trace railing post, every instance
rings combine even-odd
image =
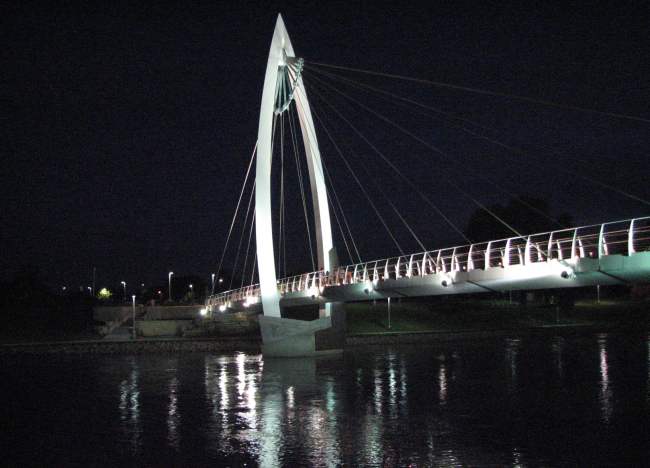
[[[423,255],[422,262],[421,274],[422,276],[426,276],[427,274],[427,255],[426,251]]]
[[[605,237],[604,232],[605,224],[602,224],[601,227],[599,234],[598,243],[598,259],[602,258],[605,254]]]
[[[356,284],[357,280],[358,263],[354,268],[352,280],[352,284]]]
[[[510,264],[510,256],[511,242],[511,238],[508,238],[506,242],[505,251],[504,255],[502,259],[502,263],[504,268],[508,267]]]
[[[574,231],[571,248],[571,252],[570,259],[575,260],[576,256],[577,257],[576,253],[577,233],[578,229],[576,228]]]
[[[401,257],[398,257],[395,267],[395,279],[399,279],[401,276],[399,269],[400,267],[400,263]]]
[[[485,261],[484,270],[487,270],[489,267],[490,269],[490,263],[491,249],[492,241],[489,241],[486,248],[485,255]]]
[[[473,249],[474,245],[472,244],[471,244],[468,252],[467,269],[468,272],[473,270],[474,268],[474,264],[472,254],[473,256]]]
[[[384,270],[384,280],[390,279],[389,276],[389,259],[387,259],[386,262]]]
[[[634,220],[633,218],[630,222],[628,237],[628,255],[635,253],[634,244]]]
[[[528,235],[524,252],[524,257],[525,265],[528,265],[532,263],[530,251],[531,249],[531,239]]]
[[[408,266],[408,270],[406,275],[409,279],[412,275],[412,271],[413,255],[411,255],[409,259]]]
[[[547,262],[550,262],[552,259],[552,249],[553,237],[553,233],[552,231],[549,235],[548,247],[547,252]]]
[[[446,268],[442,259],[441,254],[442,250],[438,250],[438,253],[436,261],[437,271],[438,272],[443,271],[441,272],[446,272]]]

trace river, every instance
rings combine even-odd
[[[650,337],[646,331],[633,333],[576,333],[563,332],[495,334],[479,338],[459,337],[425,345],[350,348],[341,357],[321,359],[270,359],[248,354],[151,354],[108,356],[8,356],[3,363],[4,411],[3,462],[14,465],[115,464],[217,466],[528,466],[646,464],[650,453]]]

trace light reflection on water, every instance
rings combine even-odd
[[[609,423],[612,412],[612,390],[610,387],[610,382],[608,361],[607,348],[607,334],[601,334],[598,338],[600,378],[600,393],[599,398],[601,405],[602,418],[607,423]]]
[[[290,466],[294,465],[325,466],[484,465],[513,466],[573,464],[578,456],[585,465],[618,463],[619,455],[644,457],[650,410],[650,336],[645,333],[636,337],[603,334],[580,337],[542,336],[491,337],[480,340],[457,340],[425,346],[357,349],[335,359],[270,359],[239,353],[232,355],[200,354],[99,357],[94,365],[66,365],[71,380],[87,374],[93,401],[78,399],[77,411],[85,421],[93,417],[95,432],[70,428],[70,438],[90,447],[103,446],[108,457],[141,464],[201,465],[210,460],[217,465]],[[40,419],[34,425],[24,424],[50,451],[66,451],[66,432],[59,427],[57,433]],[[60,400],[47,400],[55,415]],[[625,427],[640,427],[631,434]]]
[[[131,356],[128,360],[128,364],[130,368],[128,379],[122,380],[119,387],[119,408],[121,424],[124,436],[131,442],[131,450],[135,455],[140,447],[141,443],[140,411],[138,379],[139,370],[137,360]]]
[[[169,398],[167,418],[168,438],[170,446],[177,450],[180,448],[180,438],[179,429],[181,417],[178,407],[178,388],[179,384],[178,377],[174,374],[169,383]]]

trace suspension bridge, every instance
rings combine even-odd
[[[392,127],[394,131],[410,137],[426,149],[441,156],[448,156],[444,150],[338,88],[335,84],[349,85],[358,92],[375,92],[378,96],[420,111],[429,116],[445,112],[388,91],[343,77],[331,72],[345,67],[309,63],[296,56],[283,21],[279,15],[275,28],[268,58],[260,111],[258,134],[218,269],[222,272],[225,256],[239,211],[246,211],[235,260],[243,259],[240,286],[221,292],[212,291],[205,303],[209,315],[246,310],[263,311],[260,317],[265,355],[303,355],[319,351],[314,335],[331,328],[342,303],[408,297],[582,287],[633,283],[650,279],[650,217],[616,220],[594,225],[561,228],[539,233],[521,233],[450,177],[445,182],[512,232],[510,237],[472,243],[424,190],[359,129],[354,120],[346,117],[324,96],[340,94],[348,103],[366,110]],[[389,196],[385,202],[398,218],[398,224],[422,247],[416,254],[403,251],[397,235],[364,184],[364,176],[356,173],[333,136],[331,125],[326,125],[323,113],[312,112],[304,81],[327,109],[340,118],[391,171],[391,175],[409,188],[411,194],[468,242],[452,247],[428,250]],[[359,196],[364,197],[397,248],[400,255],[363,262],[341,200],[333,189],[333,181],[321,154],[318,135],[325,135],[351,174]],[[312,256],[312,271],[296,275],[286,275],[287,206],[292,202],[284,191],[289,181],[283,170],[293,155],[305,223],[305,235]],[[464,117],[451,116],[461,131],[517,154],[525,151],[477,131],[478,124]],[[306,305],[319,305],[320,319],[306,322],[281,318],[281,309]],[[340,262],[334,243],[330,211],[334,216],[349,262]],[[647,205],[645,200],[583,174],[568,173],[572,177],[578,177]],[[594,112],[614,118],[645,119],[563,106],[574,110]],[[498,93],[437,83],[432,84],[498,96]],[[496,190],[512,195],[500,185],[483,176],[477,176]],[[272,162],[281,169],[278,182],[272,172]],[[311,199],[305,192],[308,176]],[[298,146],[299,128],[304,150]],[[272,205],[273,198],[279,198],[279,208]],[[365,182],[373,179],[366,172]],[[532,100],[516,96],[507,96],[516,99]],[[279,181],[279,196],[275,193]],[[250,194],[246,204],[244,194]],[[549,218],[548,213],[536,213]]]

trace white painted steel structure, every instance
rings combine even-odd
[[[286,111],[291,101],[284,101],[278,106],[278,93],[284,92],[279,80],[285,79],[284,74],[293,72],[290,96],[295,102],[301,128],[309,172],[316,227],[316,236],[318,256],[318,267],[325,271],[330,271],[330,253],[333,248],[329,210],[319,148],[309,104],[301,76],[291,67],[297,60],[282,18],[278,15],[268,58],[261,105],[258,132],[255,190],[257,257],[260,282],[256,296],[261,298],[265,315],[280,317],[280,296],[277,286],[273,240],[271,193],[271,176],[273,136],[273,123],[276,114]]]
[[[281,279],[276,282],[275,292],[284,306],[370,300],[383,298],[475,293],[494,291],[528,290],[618,284],[650,280],[650,217],[639,218],[516,237],[442,249],[339,267],[331,271],[325,269]],[[260,287],[256,284],[210,296],[206,304],[212,312],[260,307]]]

